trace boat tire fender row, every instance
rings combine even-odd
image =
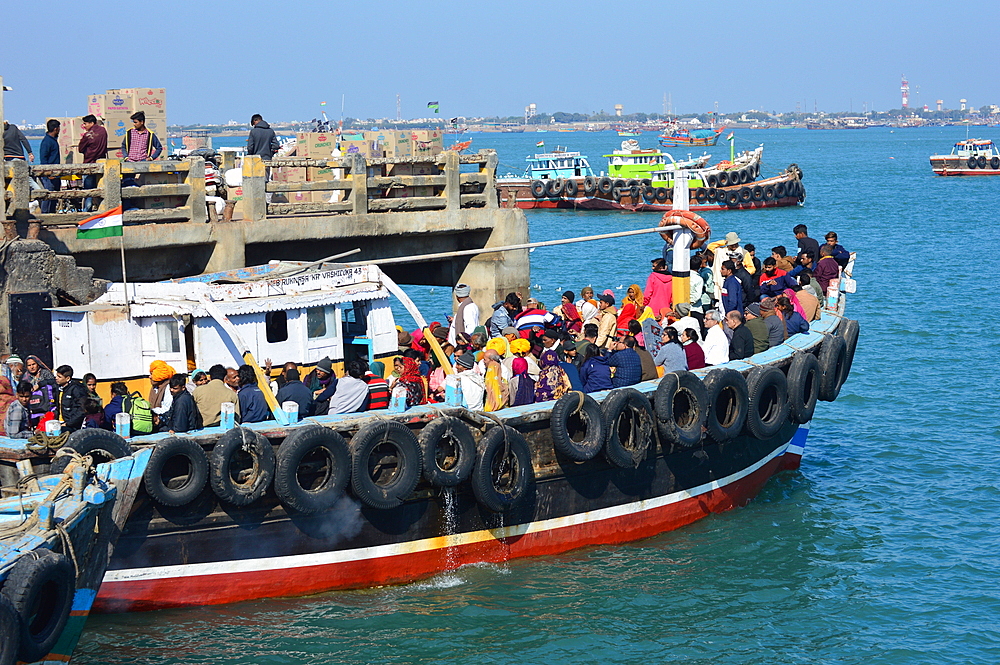
[[[741,203],[746,203],[752,201],[752,192],[751,188],[747,187],[742,187],[739,191],[739,199]]]
[[[246,506],[261,498],[270,486],[275,471],[275,453],[269,441],[264,436],[245,428],[238,427],[229,430],[221,436],[210,453],[210,479],[213,490],[218,498],[236,506]],[[243,470],[233,469],[233,461],[245,462],[249,457],[250,466]]]
[[[980,155],[977,159],[977,167],[981,169],[986,168],[987,164],[987,159],[985,155]]]
[[[806,424],[812,419],[818,397],[819,387],[819,362],[813,354],[806,352],[799,352],[794,355],[788,370],[787,378],[789,399],[789,416],[792,421],[799,424]]]
[[[724,187],[729,186],[730,182],[730,177],[728,172],[723,171],[719,173],[717,177],[717,181],[719,186]]]
[[[476,448],[475,438],[467,425],[458,418],[451,416],[442,416],[432,420],[417,434],[422,454],[424,478],[432,485],[438,487],[454,487],[468,479],[472,472],[475,464]]]
[[[549,197],[557,197],[561,195],[564,189],[564,181],[561,177],[556,179],[549,179],[546,184],[546,192]]]
[[[841,327],[838,331],[839,336],[843,337],[846,345],[847,353],[843,381],[847,379],[851,370],[859,336],[860,328],[858,321],[849,319],[845,319]]]
[[[350,453],[347,443],[337,431],[317,425],[296,429],[282,441],[277,453],[274,482],[275,492],[285,507],[304,514],[313,514],[330,509],[341,499],[350,479],[351,465]],[[304,478],[309,486],[302,486]]]
[[[695,190],[694,196],[697,202],[702,204],[706,202],[708,198],[708,191],[705,187],[700,187]]]
[[[1000,169],[1000,157],[995,156],[990,159],[990,167],[995,170]]]
[[[632,469],[637,468],[646,457],[654,441],[655,417],[648,397],[632,388],[621,388],[612,391],[608,397],[602,402],[601,406],[607,426],[607,432],[605,440],[605,457],[614,465],[621,468]]]
[[[608,195],[612,193],[613,187],[613,183],[611,179],[607,177],[601,177],[598,181],[597,186],[597,190],[600,194],[604,195]]]
[[[659,203],[663,203],[669,200],[670,196],[669,190],[665,187],[656,187],[654,191],[655,193],[655,200]]]
[[[493,512],[501,513],[516,507],[528,494],[534,479],[534,474],[530,449],[520,432],[508,425],[491,427],[480,440],[477,448],[476,465],[472,475],[472,486],[474,495],[479,503]]]
[[[143,475],[144,484],[147,494],[156,502],[165,506],[184,506],[199,496],[209,478],[209,462],[204,449],[194,440],[181,437],[171,437],[158,442],[152,452]]]
[[[778,182],[774,187],[775,197],[779,199],[785,198],[786,194],[786,184],[783,182]]]
[[[749,399],[749,407],[746,422],[746,429],[755,437],[762,440],[769,439],[778,434],[789,414],[788,386],[786,376],[777,366],[758,366],[749,373],[747,380]]]
[[[95,464],[102,463],[127,456],[132,453],[130,446],[124,438],[111,431],[95,428],[87,428],[78,430],[70,434],[64,447],[72,449],[81,455],[90,455],[94,460]],[[49,472],[53,474],[62,473],[72,458],[68,455],[57,455],[52,461]]]
[[[75,574],[73,565],[67,556],[46,549],[38,549],[23,555],[14,565],[3,585],[2,592],[17,614],[19,637],[17,651],[17,660],[31,663],[40,660],[52,650],[65,627],[71,611],[75,588]],[[0,654],[5,650],[0,646]]]
[[[739,204],[740,200],[740,193],[734,190],[730,190],[726,197],[726,203],[730,206],[734,206]]]
[[[708,414],[706,420],[706,429],[710,438],[721,443],[735,439],[742,431],[746,420],[749,406],[749,396],[746,381],[741,372],[728,368],[721,368],[710,371],[704,382],[707,393]]]
[[[533,180],[530,186],[532,195],[536,198],[544,198],[546,194],[546,183],[541,180]]]
[[[654,400],[657,425],[661,440],[687,448],[695,447],[701,441],[703,427],[706,421],[708,405],[708,393],[703,383],[691,372],[685,370],[666,373],[661,380],[654,394]]]
[[[968,168],[973,169],[975,169],[977,165],[977,161],[975,156],[970,156],[967,160],[967,164]]]
[[[382,420],[363,426],[351,439],[352,461],[351,484],[355,495],[365,504],[373,508],[390,509],[397,507],[412,493],[421,477],[421,458],[419,442],[411,430],[403,424],[395,421]]]
[[[760,185],[755,185],[751,190],[752,197],[753,201],[758,202],[764,200],[764,188]]]
[[[776,197],[776,190],[774,185],[768,185],[763,188],[763,201],[773,201]]]
[[[599,181],[596,177],[592,176],[585,176],[583,183],[584,194],[587,196],[593,196],[598,190]]]
[[[706,184],[711,188],[716,188],[720,185],[719,178],[718,174],[709,174],[706,179]]]
[[[0,594],[0,636],[4,636],[0,641],[0,665],[14,665],[18,659],[17,657],[20,641],[20,620],[16,610],[6,596]]]
[[[576,198],[578,191],[578,186],[574,179],[565,179],[563,187],[563,192],[567,198]]]
[[[819,392],[818,396],[820,400],[833,402],[837,397],[846,375],[847,361],[847,346],[843,337],[837,336],[828,336],[823,344],[819,355],[820,375]]]
[[[571,391],[563,395],[552,408],[550,418],[550,431],[555,449],[568,458],[575,461],[585,461],[593,458],[602,450],[607,434],[607,423],[600,405],[591,396],[579,391]]]
[[[644,185],[642,188],[641,195],[644,202],[651,204],[655,202],[657,193],[653,187],[649,185]]]

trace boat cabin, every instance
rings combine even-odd
[[[664,154],[658,149],[641,149],[638,142],[633,139],[622,141],[620,150],[614,150],[610,155],[604,155],[609,161],[609,176],[615,178],[650,178],[652,171],[664,168]]]
[[[983,156],[989,159],[994,156],[1000,155],[992,140],[984,139],[966,139],[955,143],[952,150],[951,155],[963,158]]]
[[[542,180],[547,179],[588,177],[595,175],[587,157],[582,155],[578,152],[569,152],[557,147],[554,152],[537,154],[526,158],[527,166],[525,173],[525,178]]]
[[[192,366],[204,369],[216,364],[242,365],[244,350],[250,350],[259,361],[271,357],[277,363],[292,361],[309,367],[328,355],[336,365],[357,358],[370,361],[398,354],[395,324],[390,307],[390,293],[382,282],[382,273],[377,266],[342,266],[317,268],[302,264],[275,262],[263,267],[218,273],[160,283],[112,284],[107,293],[88,305],[50,309],[55,365],[70,364],[80,373],[91,371],[105,381],[136,379],[147,375],[151,360],[162,359],[178,372],[187,373]],[[239,339],[226,332],[234,327]]]

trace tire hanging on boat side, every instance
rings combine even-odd
[[[262,435],[241,426],[227,431],[218,439],[209,456],[211,486],[217,497],[236,506],[246,506],[261,498],[270,486],[275,471],[275,455],[269,440]],[[237,471],[237,478],[233,477],[232,462],[249,456],[251,466]]]
[[[476,441],[469,427],[458,418],[451,416],[442,416],[432,420],[419,432],[418,439],[421,448],[424,478],[435,487],[454,487],[468,479],[474,469],[476,454]]]
[[[729,206],[733,206],[737,205],[740,201],[739,191],[731,190],[727,192],[726,202]]]
[[[607,177],[601,177],[598,182],[597,186],[597,190],[600,194],[605,195],[611,195],[613,188],[613,183],[611,179]]]
[[[819,400],[833,402],[839,394],[845,375],[847,350],[844,338],[837,336],[827,336],[824,341],[819,354],[820,371]]]
[[[1000,157],[995,156],[991,158],[990,163],[991,168],[995,170],[1000,169]]]
[[[546,183],[541,180],[533,180],[530,186],[532,195],[536,198],[544,198],[546,194]]]
[[[277,451],[274,485],[275,492],[285,507],[303,514],[315,514],[332,508],[342,497],[350,479],[351,459],[349,448],[344,438],[334,430],[317,425],[311,425],[296,429],[283,440]]]
[[[65,627],[69,617],[75,592],[76,578],[73,565],[68,557],[47,549],[37,549],[22,555],[16,562],[4,582],[2,593],[18,613],[20,627],[18,659],[30,663],[40,660],[52,650]]]
[[[192,439],[181,437],[170,437],[157,443],[150,456],[143,477],[144,486],[148,495],[159,504],[172,507],[182,506],[188,504],[199,496],[209,477],[209,463],[208,458],[202,446]]]
[[[651,186],[645,184],[642,189],[641,195],[644,202],[650,204],[654,203],[656,200],[656,193],[655,189]]]
[[[380,509],[391,509],[400,505],[413,492],[421,476],[421,455],[418,440],[411,430],[400,422],[385,420],[380,420],[363,427],[353,436],[350,443],[352,458],[351,485],[355,495],[366,505]]]
[[[782,199],[786,197],[786,186],[785,182],[779,182],[774,186],[775,198]]]
[[[792,421],[799,424],[808,423],[812,418],[818,398],[820,373],[819,362],[813,354],[806,352],[796,352],[789,367],[787,378],[789,401],[789,416]]]
[[[753,369],[748,376],[747,381],[749,400],[746,428],[753,436],[761,440],[769,439],[778,434],[788,417],[789,407],[787,378],[777,366],[760,366]]]
[[[771,185],[766,185],[763,190],[763,200],[767,202],[775,199],[776,195],[775,186]]]
[[[19,615],[13,605],[4,595],[0,594],[0,637],[4,638],[0,640],[0,665],[15,665],[19,648],[21,627]]]
[[[509,426],[503,425],[490,428],[479,442],[475,468],[472,475],[472,488],[478,502],[489,510],[499,513],[507,511],[517,506],[527,495],[534,481],[534,473],[529,446],[519,431]]]
[[[600,406],[607,426],[607,433],[605,439],[605,455],[609,462],[620,468],[634,469],[638,467],[646,456],[654,441],[654,414],[649,398],[633,388],[620,388],[612,391]]]
[[[583,183],[584,194],[587,196],[593,196],[598,190],[598,179],[593,176],[585,176]]]
[[[846,381],[852,368],[855,352],[857,346],[860,328],[858,321],[849,319],[844,319],[842,323],[842,328],[838,328],[838,335],[844,339],[846,347],[846,368],[845,366],[843,381]]]
[[[700,187],[695,190],[694,196],[697,202],[701,204],[705,203],[707,199],[707,191],[704,187]]]
[[[102,463],[128,456],[132,452],[131,447],[125,439],[114,432],[97,428],[86,428],[72,432],[63,447],[72,449],[82,456],[90,455],[96,464]],[[57,455],[51,462],[49,473],[54,474],[62,473],[72,458],[67,455]]]
[[[550,416],[550,433],[555,449],[573,461],[586,461],[596,456],[602,450],[607,434],[607,426],[601,406],[591,396],[579,391],[570,391],[563,395],[552,408]]]
[[[980,155],[977,159],[977,167],[981,169],[986,168],[987,163],[987,159],[984,155]]]
[[[578,186],[574,179],[567,179],[564,181],[563,192],[566,197],[571,199],[576,197],[578,192]]]
[[[716,174],[709,174],[706,179],[706,184],[711,188],[717,188],[719,185],[719,176]]]
[[[654,400],[657,428],[662,441],[679,445],[684,448],[690,448],[699,444],[702,438],[702,431],[707,417],[708,397],[707,391],[701,380],[694,374],[686,370],[678,370],[664,375],[659,384],[654,395]]]
[[[655,187],[655,198],[657,203],[663,203],[669,200],[669,190],[665,187]]]
[[[745,424],[749,406],[749,396],[746,381],[740,372],[729,368],[719,368],[710,371],[704,382],[707,398],[708,411],[706,421],[706,429],[709,437],[720,443],[732,440],[740,434]]]
[[[718,182],[719,186],[724,187],[729,186],[730,182],[730,178],[728,172],[723,171],[718,174]]]
[[[546,185],[546,193],[550,198],[558,197],[562,194],[564,187],[564,182],[562,178],[549,179]]]

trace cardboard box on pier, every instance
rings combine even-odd
[[[330,159],[333,151],[336,136],[332,133],[322,132],[301,132],[296,134],[296,156],[314,159]]]
[[[162,88],[126,88],[108,90],[107,94],[122,97],[133,111],[143,111],[148,114],[153,113],[166,114],[166,90]]]

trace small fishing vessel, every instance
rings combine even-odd
[[[947,155],[931,155],[930,160],[933,172],[937,175],[946,176],[1000,175],[1000,152],[991,139],[968,139],[955,143],[951,153]]]
[[[46,456],[38,456],[21,440],[0,440],[0,475],[5,485],[0,503],[0,664],[69,662],[105,574],[110,555],[132,507],[151,451],[147,449],[123,458],[97,464],[108,441],[123,454],[129,449],[104,430],[81,430],[66,439],[67,448],[59,452],[51,465]],[[88,451],[70,453],[72,449]]]
[[[664,147],[706,147],[715,146],[720,136],[724,131],[726,127],[706,129],[689,129],[674,124],[660,136],[660,145]]]

